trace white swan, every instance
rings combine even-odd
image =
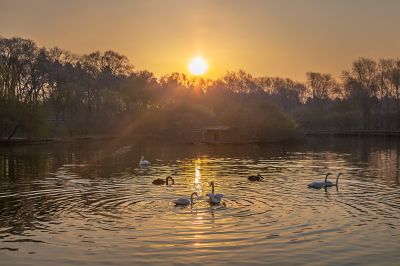
[[[146,160],[144,160],[144,156],[142,154],[141,159],[139,163],[139,166],[146,166],[150,165],[150,162]]]
[[[213,180],[210,184],[210,185],[212,188],[212,193],[205,194],[209,197],[209,202],[212,204],[219,204],[224,195],[222,194],[214,194],[215,190],[214,189],[214,183]]]
[[[180,198],[174,201],[175,205],[182,206],[186,206],[190,204],[193,204],[194,202],[194,196],[198,197],[198,194],[195,192],[194,191],[191,195],[190,199],[186,198]]]
[[[325,181],[325,187],[329,187],[336,186],[336,187],[338,186],[338,182],[339,178],[342,174],[341,172],[337,175],[336,180],[336,182],[334,183],[330,181]]]
[[[308,187],[312,188],[316,188],[318,189],[328,186],[326,185],[327,183],[327,179],[329,175],[332,175],[332,173],[327,173],[325,177],[325,180],[323,181],[315,181],[309,184],[308,183]]]

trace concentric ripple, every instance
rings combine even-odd
[[[89,147],[85,149],[78,148],[46,147],[45,156],[38,156],[33,162],[26,159],[24,150],[19,157],[7,151],[2,151],[3,176],[0,180],[0,253],[6,265],[55,264],[178,264],[212,264],[231,265],[276,263],[293,264],[375,264],[384,259],[386,264],[395,265],[400,259],[398,248],[400,241],[400,193],[398,164],[393,164],[394,153],[399,162],[399,153],[390,147],[375,147],[368,152],[368,159],[357,158],[358,150],[353,150],[351,141],[346,149],[341,145],[336,149],[329,144],[324,149],[312,143],[286,148],[284,154],[279,146],[264,147],[252,146],[228,147],[148,145],[144,146],[124,145],[113,148]],[[344,173],[337,187],[319,190],[309,189],[306,185],[315,180],[323,180],[325,172]],[[215,192],[225,194],[221,204],[211,206],[207,200],[211,181],[215,181]],[[184,207],[175,206],[173,200],[182,197],[188,198],[195,190],[199,195],[194,204]],[[153,179],[174,177],[175,185],[152,185]],[[142,153],[153,163],[149,168],[138,167],[138,161]],[[249,182],[247,176],[261,173],[265,179],[260,182]],[[327,251],[333,256],[325,256]]]

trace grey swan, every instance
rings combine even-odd
[[[263,180],[264,178],[259,174],[255,175],[252,175],[248,177],[248,180],[251,181],[259,181],[259,182]]]
[[[190,199],[186,198],[180,198],[174,201],[175,205],[180,206],[186,206],[190,204],[193,204],[194,202],[194,196],[198,197],[198,194],[195,192],[194,191],[191,195]]]
[[[174,179],[170,176],[168,176],[165,180],[160,178],[158,178],[154,180],[153,180],[152,184],[157,185],[165,185],[163,184],[169,185],[169,180],[173,181],[172,182],[171,185],[175,184],[174,183]]]

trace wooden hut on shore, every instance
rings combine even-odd
[[[237,130],[228,126],[212,126],[193,130],[188,134],[185,137],[187,143],[195,143],[199,144],[203,143],[210,144],[221,144],[238,143],[240,139],[238,135]]]
[[[219,144],[238,143],[239,141],[239,137],[237,132],[235,129],[228,126],[214,126],[210,127],[204,128],[203,133],[203,142],[211,144]]]

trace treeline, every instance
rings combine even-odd
[[[344,71],[340,82],[330,75],[310,72],[306,74],[307,82],[303,83],[284,78],[255,77],[243,71],[229,72],[218,80],[191,79],[181,73],[173,73],[157,79],[150,71],[136,71],[126,56],[110,51],[78,55],[56,47],[49,49],[39,47],[31,40],[19,38],[0,38],[0,136],[10,138],[17,136],[32,137],[56,137],[105,134],[120,135],[138,134],[181,137],[189,135],[192,130],[212,125],[228,125],[236,128],[243,137],[264,140],[276,140],[293,137],[298,127],[309,128],[333,128],[398,129],[400,125],[400,60],[382,60],[378,62],[363,58],[356,60],[353,64],[351,71]]]
[[[262,140],[276,140],[293,136],[296,131],[296,125],[292,118],[267,101],[265,93],[261,99],[251,93],[233,88],[235,81],[191,79],[182,74],[173,73],[157,79],[149,71],[136,71],[127,58],[113,51],[98,52],[82,55],[77,55],[57,47],[49,49],[38,47],[32,40],[17,38],[1,38],[0,43],[0,134],[3,138],[22,137],[57,137],[106,134],[115,135],[153,135],[169,137],[173,136],[179,139],[190,135],[193,130],[215,125],[227,125],[237,128],[240,135],[246,138],[256,138]]]

